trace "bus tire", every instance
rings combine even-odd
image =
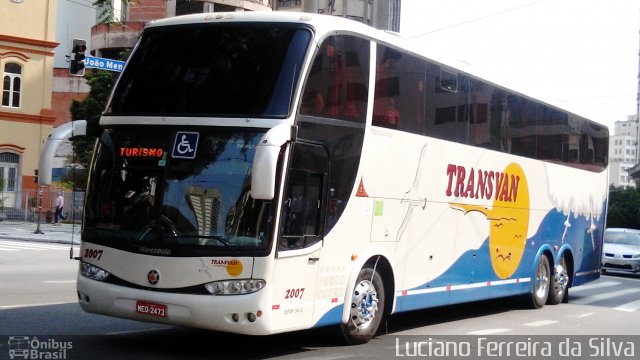
[[[568,286],[570,279],[566,262],[564,254],[561,259],[559,264],[555,266],[554,274],[552,278],[550,291],[549,296],[547,303],[551,305],[556,305],[566,301],[568,298]]]
[[[349,321],[345,324],[341,324],[341,331],[344,339],[348,344],[353,345],[366,343],[375,336],[384,316],[385,300],[384,293],[384,285],[380,275],[376,270],[366,267],[360,270],[360,271],[351,295],[351,302],[344,305],[349,306]]]
[[[531,292],[528,297],[528,306],[535,309],[542,308],[545,304],[549,295],[550,283],[550,268],[549,261],[546,255],[542,254],[539,259],[533,278]]]

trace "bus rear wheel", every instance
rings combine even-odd
[[[568,292],[569,276],[566,261],[563,255],[559,264],[555,266],[554,275],[552,279],[552,286],[547,303],[552,305],[556,305],[562,302],[567,302],[568,298]]]
[[[369,268],[363,268],[360,271],[352,292],[349,312],[349,319],[347,323],[341,325],[342,335],[347,343],[353,345],[366,343],[376,334],[384,314],[385,303],[383,282],[381,276],[376,270]]]
[[[550,289],[550,268],[549,261],[546,255],[541,255],[538,261],[534,275],[531,293],[529,295],[527,303],[528,306],[535,309],[543,307],[547,301]]]

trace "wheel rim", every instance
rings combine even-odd
[[[353,294],[350,313],[353,324],[360,329],[366,329],[372,322],[375,317],[378,310],[378,303],[379,301],[375,287],[371,281],[367,280],[363,280],[355,286]]]
[[[554,289],[556,294],[562,294],[565,290],[568,284],[569,277],[568,274],[567,270],[563,263],[561,264],[556,266],[555,284]]]
[[[537,269],[535,282],[536,289],[535,293],[536,297],[541,299],[545,297],[548,292],[549,282],[550,281],[548,272],[541,262],[540,262]]]

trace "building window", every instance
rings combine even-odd
[[[19,160],[19,156],[16,154],[5,152],[0,152],[0,178],[2,181],[3,186],[1,190],[4,192],[12,192],[16,191],[17,177],[17,168]]]
[[[8,63],[4,65],[2,101],[2,107],[8,107],[19,108],[20,104],[22,79],[22,66],[14,63]]]
[[[277,3],[277,8],[300,7],[301,5],[301,0],[278,0]]]

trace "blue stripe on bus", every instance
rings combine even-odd
[[[400,312],[458,303],[468,302],[527,293],[531,287],[530,281],[504,282],[495,274],[491,263],[488,237],[480,247],[463,253],[449,269],[436,278],[422,285],[406,291],[397,297],[396,312]],[[597,277],[600,264],[601,245],[597,239],[601,238],[604,225],[604,215],[592,222],[583,215],[578,216],[570,215],[568,220],[571,226],[567,227],[563,242],[562,238],[568,216],[554,209],[547,214],[538,229],[537,233],[528,239],[520,264],[510,279],[529,279],[533,274],[537,260],[541,253],[541,248],[550,249],[557,245],[560,251],[554,254],[554,261],[558,261],[562,251],[572,251],[574,260],[574,272],[585,276],[577,276],[573,279],[575,285]],[[455,289],[457,285],[467,285],[468,287]],[[445,289],[452,288],[448,291],[438,291],[435,289]]]

